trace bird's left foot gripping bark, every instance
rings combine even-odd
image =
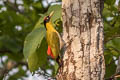
[[[62,60],[59,55],[56,60],[56,61],[59,65],[60,68],[63,64],[62,65]]]

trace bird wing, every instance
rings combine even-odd
[[[58,32],[56,32],[59,38],[60,46],[60,51],[62,49],[65,44],[64,40],[63,40]]]
[[[60,53],[60,43],[58,34],[55,32],[51,32],[49,36],[50,40],[49,45],[50,46],[54,57],[57,58]]]

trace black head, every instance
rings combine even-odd
[[[53,15],[54,11],[52,11],[49,15],[44,18],[44,25],[46,29],[46,23],[48,23],[49,22],[52,15]]]
[[[44,19],[44,25],[46,29],[46,22],[47,24],[50,20],[50,17],[48,16],[47,15]]]

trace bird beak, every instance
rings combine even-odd
[[[49,15],[49,17],[52,17],[54,13],[54,11],[52,11]]]

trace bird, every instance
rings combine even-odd
[[[50,57],[51,55],[51,58],[56,60],[56,61],[59,65],[60,67],[61,63],[61,56],[60,51],[64,44],[62,39],[60,35],[54,27],[51,21],[51,18],[54,12],[53,10],[49,15],[44,17],[44,24],[46,31],[46,37],[48,46],[47,53]]]

